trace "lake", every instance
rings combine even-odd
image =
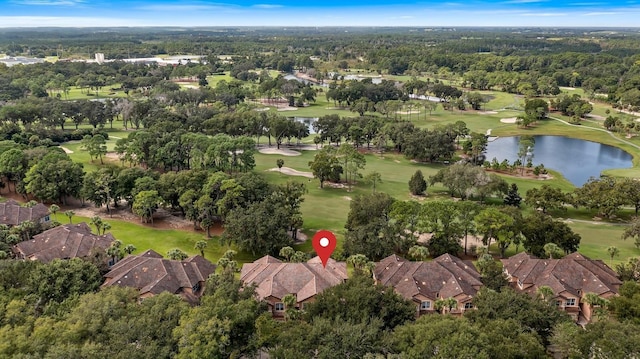
[[[295,121],[303,123],[307,125],[309,129],[309,133],[311,134],[315,134],[315,130],[314,130],[313,126],[315,123],[320,118],[314,117],[289,117],[294,119]]]
[[[543,164],[547,168],[560,172],[566,178],[577,187],[581,187],[591,177],[599,177],[602,171],[607,169],[632,167],[632,156],[628,153],[615,147],[594,142],[560,136],[534,136],[535,140],[533,163],[535,165]],[[500,162],[505,159],[512,162],[517,159],[519,136],[513,137],[502,137],[488,143],[486,154],[487,160],[491,161],[494,157]]]

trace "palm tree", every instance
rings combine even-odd
[[[8,244],[13,245],[19,243],[21,240],[19,235],[17,234],[13,233],[8,235],[7,236],[5,240]]]
[[[233,259],[237,253],[235,250],[230,250],[232,249],[228,250],[223,254],[223,257],[229,259],[229,260],[233,260]]]
[[[107,255],[111,257],[112,259],[111,263],[112,265],[116,263],[122,256],[122,253],[121,249],[122,243],[120,240],[115,240],[111,245],[106,251]]]
[[[137,249],[134,245],[130,244],[127,244],[123,249],[123,251],[129,255],[130,255]]]
[[[553,243],[546,243],[543,248],[546,255],[549,256],[549,259],[558,258],[562,256],[562,250],[557,244]]]
[[[64,212],[65,216],[67,216],[69,220],[69,224],[72,224],[72,218],[75,214],[75,212],[71,210],[68,210]]]
[[[295,254],[295,250],[291,247],[287,246],[280,249],[282,250],[279,251],[279,255],[284,258],[285,258],[287,262],[290,262],[291,261],[291,257]]]
[[[458,304],[457,300],[451,297],[450,297],[446,299],[445,300],[445,304],[449,311],[450,313],[454,307],[455,308],[456,308]]]
[[[347,263],[352,265],[355,271],[357,272],[361,272],[368,261],[368,259],[365,255],[359,254],[355,254],[347,258]]]
[[[59,205],[53,204],[49,207],[49,213],[53,214],[56,221],[57,221],[57,213],[60,209]]]
[[[199,251],[200,251],[200,253],[203,258],[205,257],[204,250],[205,249],[207,248],[207,242],[202,240],[196,242],[194,248]]]
[[[368,271],[370,276],[373,277],[375,266],[376,268],[376,263],[372,261],[368,261],[364,266],[364,269]]]
[[[95,226],[97,231],[98,236],[99,235],[103,223],[101,218],[98,216],[93,216],[91,219],[90,224]]]
[[[536,292],[539,297],[543,300],[547,302],[553,298],[554,294],[553,290],[551,287],[542,285],[544,286],[539,286]]]
[[[283,303],[285,307],[285,318],[288,320],[293,320],[297,319],[300,313],[299,312],[295,307],[297,300],[296,296],[293,294],[286,294],[282,299]]]
[[[414,245],[409,249],[408,253],[409,257],[415,260],[420,261],[425,261],[428,257],[430,254],[428,248],[418,245]]]
[[[101,224],[102,234],[105,234],[107,230],[110,230],[112,228],[109,222],[104,222]]]
[[[589,292],[584,294],[582,301],[590,306],[592,313],[595,313],[599,317],[607,314],[605,309],[608,303],[608,301],[602,298],[595,293]]]
[[[25,241],[29,240],[31,236],[31,232],[35,229],[35,223],[31,221],[24,221],[14,228],[23,239]]]
[[[34,200],[31,200],[27,202],[24,206],[28,208],[31,208],[38,204],[38,202]]]
[[[217,261],[217,265],[223,269],[223,272],[229,272],[234,273],[238,270],[238,265],[236,261],[232,260],[227,257],[223,256]]]
[[[614,257],[619,256],[620,251],[619,250],[617,247],[613,246],[609,246],[607,249],[607,251],[610,257],[610,266],[612,266],[612,262]]]
[[[443,298],[436,300],[435,305],[435,309],[439,312],[444,314],[445,313],[445,309],[447,309],[450,314],[452,310],[456,306],[457,308],[458,301],[454,298],[450,297],[445,299]]]
[[[383,182],[381,178],[381,174],[377,171],[373,171],[365,176],[364,181],[367,183],[371,183],[372,185],[372,192],[376,193],[376,185]]]
[[[168,257],[173,260],[183,260],[189,257],[188,256],[184,251],[183,251],[177,248],[176,248],[169,250],[167,253],[167,257]]]

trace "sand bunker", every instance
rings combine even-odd
[[[517,119],[516,117],[513,117],[509,118],[502,118],[500,121],[500,122],[505,123],[509,123],[511,124],[516,123]]]
[[[281,169],[277,167],[269,169],[266,171],[280,172],[287,175],[295,176],[299,176],[309,178],[314,178],[313,174],[310,172],[306,172],[298,171],[294,169],[287,167],[282,167]]]
[[[276,154],[286,156],[300,156],[301,154],[300,152],[292,150],[287,149],[267,148],[261,148],[260,147],[259,152],[265,154]]]
[[[479,111],[476,113],[484,115],[489,115],[496,114],[499,112],[493,111]]]
[[[65,147],[61,146],[60,147],[65,153],[70,154],[74,153],[75,152]]]

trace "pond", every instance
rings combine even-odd
[[[294,119],[295,121],[303,123],[307,125],[309,129],[309,133],[311,134],[315,134],[315,130],[314,130],[313,126],[318,119],[317,117],[289,117]]]
[[[632,156],[628,153],[615,147],[594,142],[560,136],[534,136],[535,142],[533,153],[533,165],[543,164],[547,168],[560,172],[563,176],[577,187],[581,187],[591,177],[599,177],[602,171],[607,169],[632,167]],[[498,138],[487,145],[486,157],[489,162],[495,157],[500,162],[505,159],[511,162],[517,160],[518,147],[520,136]]]

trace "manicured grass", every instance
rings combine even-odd
[[[144,225],[105,217],[102,219],[108,223],[113,227],[109,231],[117,239],[121,241],[124,245],[129,244],[134,245],[137,249],[133,254],[138,254],[151,249],[166,257],[168,251],[172,249],[177,248],[191,255],[200,254],[198,250],[194,249],[195,243],[201,240],[207,241],[207,247],[204,252],[206,258],[215,263],[227,250],[232,249],[238,252],[235,258],[239,263],[251,262],[257,258],[249,253],[237,250],[236,246],[222,245],[218,237],[214,237],[207,239],[203,233],[183,230],[165,229],[155,228],[149,224]],[[73,216],[73,223],[85,222],[89,225],[90,219],[85,217]],[[59,218],[63,223],[67,218]]]
[[[608,266],[612,262],[614,268],[616,264],[626,263],[629,258],[640,256],[640,249],[635,247],[633,239],[622,240],[621,237],[624,227],[611,225],[574,222],[569,224],[572,229],[581,236],[581,243],[579,248],[579,252],[593,259],[602,259]],[[615,258],[611,261],[606,249],[610,246],[616,246],[620,251],[620,256]]]
[[[210,87],[214,88],[217,84],[219,82],[223,80],[229,82],[233,79],[230,75],[230,72],[226,72],[222,75],[211,75],[206,78],[208,83]]]
[[[61,98],[65,100],[85,100],[105,98],[110,98],[127,97],[123,90],[118,90],[112,91],[111,88],[120,88],[120,84],[112,84],[114,85],[105,86],[98,91],[97,96],[95,90],[88,89],[82,89],[78,87],[71,87],[68,95],[61,94]]]

